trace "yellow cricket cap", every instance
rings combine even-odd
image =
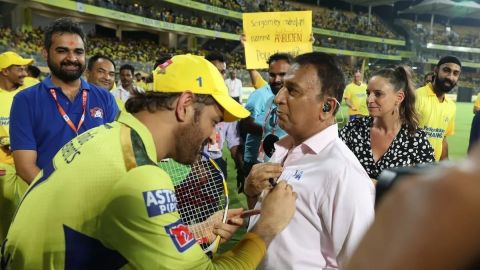
[[[250,115],[249,111],[245,109],[242,105],[229,96],[228,91],[222,76],[216,67],[202,56],[198,56],[189,54],[177,55],[158,67],[153,73],[153,91],[157,92],[176,93],[190,91],[196,94],[202,94],[211,95],[224,110],[224,122],[232,122]]]
[[[33,59],[29,59],[23,58],[19,55],[14,52],[10,51],[8,51],[1,54],[0,55],[0,69],[4,69],[9,67],[13,65],[29,65],[33,63],[34,61]]]

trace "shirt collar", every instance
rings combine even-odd
[[[427,89],[427,95],[429,96],[433,96],[437,97],[436,93],[434,92],[432,83],[429,83],[426,85]],[[451,101],[445,93],[444,100],[443,102],[449,102]]]
[[[426,86],[427,90],[427,95],[431,96],[433,96],[431,95],[436,96],[435,92],[433,91],[433,87],[432,83],[429,82],[429,84],[428,82]]]
[[[295,147],[301,149],[302,153],[307,154],[317,154],[321,152],[330,142],[338,138],[338,124],[334,124],[317,133],[309,138],[299,145]],[[275,152],[276,156],[282,157],[286,155],[291,150],[294,145],[294,141],[292,137],[288,135],[279,140],[275,145]]]
[[[116,122],[117,121],[121,123],[132,128],[138,133],[141,138],[143,143],[144,143],[147,154],[151,160],[157,162],[157,155],[154,141],[152,135],[146,126],[139,120],[129,113],[122,111],[121,110],[117,116]]]
[[[42,82],[47,90],[52,89],[60,89],[60,87],[54,84],[51,80],[51,76],[49,76],[42,81],[44,82]],[[89,91],[91,88],[90,84],[82,78],[80,78],[81,83],[80,88],[80,89]]]

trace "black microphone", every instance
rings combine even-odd
[[[268,134],[264,139],[262,144],[265,155],[266,155],[270,158],[273,154],[275,152],[275,148],[274,145],[279,139],[279,137],[275,135],[271,134]]]

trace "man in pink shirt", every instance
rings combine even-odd
[[[338,127],[335,121],[335,114],[339,108],[338,100],[343,97],[344,81],[343,74],[332,57],[323,53],[308,53],[296,57],[293,64],[284,79],[284,86],[275,97],[280,127],[289,133],[275,144],[276,150],[269,163],[255,165],[246,180],[245,192],[250,207],[261,208],[261,192],[267,192],[273,178],[287,181],[298,194],[297,211],[289,225],[270,245],[261,268],[268,269],[337,269],[342,267],[355,248],[374,218],[374,187],[370,179],[355,156],[338,137]],[[256,218],[251,218],[250,227],[256,222]]]

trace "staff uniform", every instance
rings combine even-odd
[[[11,147],[13,151],[20,150],[33,150],[37,152],[37,159],[36,164],[41,170],[50,162],[53,157],[62,146],[76,136],[92,128],[114,121],[119,110],[114,98],[108,91],[89,83],[82,79],[81,80],[80,90],[72,103],[59,87],[55,86],[52,82],[50,76],[42,82],[27,89],[20,91],[14,98],[10,118],[10,125]],[[83,114],[83,92],[86,92],[86,103],[84,117],[84,121],[77,133],[67,124],[58,107],[56,102],[51,93],[52,88],[57,96],[58,102],[71,120],[74,126],[77,128]]]

